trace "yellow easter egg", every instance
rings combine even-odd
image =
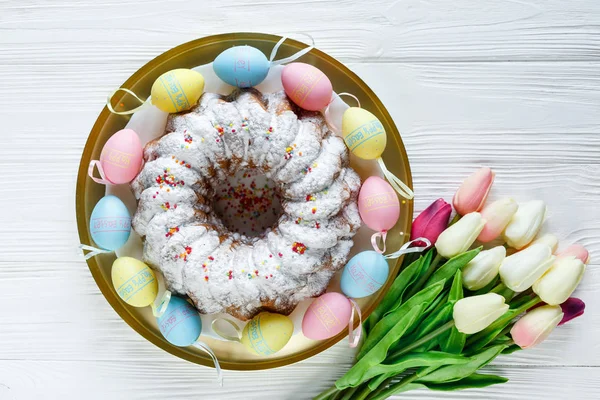
[[[111,274],[113,285],[118,294],[126,303],[135,307],[144,307],[149,305],[156,299],[158,291],[158,283],[154,272],[144,263],[134,258],[128,257],[119,257],[113,262]]]
[[[152,104],[165,112],[172,113],[188,110],[194,106],[198,101],[204,90],[204,79],[201,73],[188,69],[176,69],[165,73],[158,78],[154,83],[151,90],[151,94]]]
[[[379,158],[384,151],[387,141],[386,132],[381,122],[370,112],[361,108],[355,107],[350,107],[344,113],[342,119],[342,132],[345,143],[352,153],[362,159],[369,160]]]
[[[243,331],[241,341],[244,346],[253,353],[257,355],[266,356],[276,353],[284,347],[290,339],[294,329],[292,321],[286,316],[267,312],[262,312],[256,316],[249,322],[246,325]]]

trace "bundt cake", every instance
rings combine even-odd
[[[144,261],[164,274],[167,288],[176,293],[188,295],[202,314],[225,312],[246,321],[263,310],[289,314],[301,300],[324,293],[333,274],[344,265],[353,243],[352,238],[361,223],[357,207],[360,178],[348,165],[348,152],[342,139],[329,130],[321,114],[299,109],[289,101],[283,91],[265,95],[254,89],[242,89],[226,97],[205,92],[197,106],[186,112],[169,115],[164,135],[146,145],[144,151],[145,165],[131,185],[139,204],[131,225],[144,240]],[[265,175],[272,180],[281,199],[281,213],[276,224],[257,236],[234,232],[227,228],[213,210],[216,185],[241,171],[254,171]]]

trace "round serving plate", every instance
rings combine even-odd
[[[232,33],[206,37],[183,44],[167,51],[146,64],[131,76],[121,87],[128,88],[141,95],[148,96],[153,82],[164,72],[177,68],[189,68],[210,63],[225,49],[238,45],[252,45],[268,55],[280,36],[256,33]],[[362,107],[375,114],[382,123],[388,135],[388,142],[383,158],[390,171],[412,187],[412,179],[407,155],[398,131],[387,110],[377,96],[359,77],[338,61],[317,49],[313,49],[299,60],[317,67],[329,77],[336,92],[349,92],[359,97]],[[183,348],[172,345],[161,335],[156,321],[148,307],[140,309],[129,306],[120,299],[113,287],[111,280],[111,267],[115,257],[114,253],[97,255],[87,261],[90,270],[102,293],[121,318],[143,337],[164,350],[178,357],[201,365],[212,366],[212,361],[203,353],[192,347]],[[86,175],[90,160],[98,159],[103,146],[112,134],[125,127],[130,117],[112,114],[105,106],[92,129],[84,149],[78,172],[76,199],[77,222],[81,243],[92,244],[89,229],[90,215],[95,205],[105,194],[105,187],[94,182]],[[268,357],[253,356],[239,343],[221,341],[206,336],[200,336],[214,351],[224,369],[241,370],[269,369],[294,363],[318,354],[347,336],[347,330],[325,341],[310,340],[297,333],[280,352]],[[412,201],[402,201],[399,221],[388,235],[387,244],[388,249],[397,249],[408,239],[413,209]],[[381,290],[369,297],[357,300],[364,318],[368,317],[387,291],[393,280],[389,278]],[[279,49],[278,58],[288,57],[307,46],[303,43],[288,38]],[[362,163],[354,158],[353,165],[363,180],[368,176],[380,174],[373,163]],[[132,108],[138,105],[129,95],[119,93],[113,97],[113,104],[121,104],[125,108]],[[397,275],[402,259],[391,261],[390,277]],[[339,291],[339,272],[327,291]]]

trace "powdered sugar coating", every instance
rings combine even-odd
[[[253,89],[237,90],[227,98],[209,93],[203,95],[198,105],[187,112],[169,116],[165,135],[147,145],[144,151],[145,167],[131,184],[139,204],[132,223],[134,228],[144,239],[144,261],[163,273],[168,288],[176,293],[188,295],[202,314],[226,312],[241,319],[248,319],[264,310],[289,314],[301,300],[322,294],[334,273],[345,264],[355,234],[361,224],[356,202],[361,180],[348,165],[348,152],[342,140],[329,131],[321,114],[301,110],[292,105],[282,91],[265,96]],[[212,211],[213,185],[242,170],[256,170],[274,180],[283,199],[281,215],[277,224],[258,237],[250,237],[229,231]]]

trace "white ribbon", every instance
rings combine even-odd
[[[172,294],[169,290],[165,290],[159,301],[157,303],[158,295],[155,300],[151,305],[153,315],[157,318],[159,318],[164,315],[165,311],[166,311],[172,296]]]
[[[377,253],[382,254],[386,251],[386,246],[385,242],[387,235],[387,230],[382,230],[384,231],[374,233],[371,237],[371,243],[374,249]],[[377,239],[381,238],[383,243],[383,249],[380,249],[378,245],[377,240]]]
[[[354,299],[348,298],[352,305],[353,309],[352,313],[350,317],[348,325],[349,339],[349,347],[353,348],[357,347],[361,337],[362,331],[362,316],[360,308]],[[359,323],[357,328],[358,329],[354,330],[354,311],[356,311],[359,319]]]
[[[125,88],[118,88],[108,95],[107,102],[107,107],[109,111],[117,115],[129,115],[134,113],[142,108],[146,106],[146,101],[142,99],[135,93],[129,89]],[[114,95],[119,91],[123,91],[131,95],[141,103],[141,105],[131,110],[121,111],[116,111],[113,107],[111,102]]]
[[[110,250],[106,250],[83,244],[79,244],[79,248],[85,251],[89,251],[89,253],[85,254],[84,252],[84,259],[87,260],[99,254],[105,253],[109,253],[113,252]]]
[[[401,180],[390,172],[385,165],[382,158],[380,156],[377,161],[384,175],[387,179],[393,188],[403,197],[410,200],[414,198],[414,192]]]
[[[224,339],[228,341],[241,342],[242,331],[241,330],[236,323],[231,320],[227,318],[216,318],[211,322],[211,327],[215,333]],[[226,333],[215,324],[218,322],[225,322],[229,324],[233,328],[236,333],[236,336],[233,336]]]
[[[311,45],[299,51],[291,56],[278,60],[274,60],[275,57],[278,50],[285,40],[289,39],[287,36],[283,36],[276,44],[273,48],[269,59],[271,66],[282,65],[296,60],[309,52],[316,47],[314,45],[314,40],[312,36],[308,34],[304,33],[299,33],[304,35],[310,39]]]
[[[330,117],[330,112],[329,114],[331,104],[335,101],[335,98],[340,98],[343,96],[348,96],[353,98],[357,103],[357,107],[361,109],[361,105],[359,100],[354,94],[343,92],[338,94],[334,92],[335,96],[330,102],[325,109],[323,114],[324,114],[327,123],[330,128],[336,133],[341,133],[341,127],[335,124]]]
[[[221,387],[222,385],[223,387],[223,380],[222,371],[218,360],[215,354],[209,346],[203,342],[199,341],[198,341],[191,346],[193,346],[203,351],[209,355],[211,357],[214,364],[215,369],[217,373],[217,381]]]
[[[426,238],[420,237],[405,243],[400,249],[393,253],[382,256],[386,259],[395,259],[405,254],[421,252],[427,249],[431,246],[431,242]],[[409,247],[416,242],[422,242],[426,244],[426,246]]]

